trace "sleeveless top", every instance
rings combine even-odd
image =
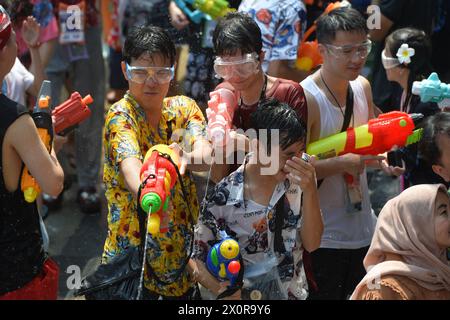
[[[373,212],[370,202],[366,172],[364,171],[360,176],[360,184],[362,196],[362,210],[357,212],[350,212],[347,208],[348,201],[347,188],[343,173],[327,177],[323,181],[319,189],[320,206],[322,211],[324,223],[324,230],[321,243],[321,248],[344,249],[357,249],[370,245],[376,222],[376,217]],[[337,107],[332,104],[325,94],[317,85],[311,77],[309,77],[301,82],[302,87],[314,97],[319,107],[320,117],[320,139],[340,132],[343,124],[343,115]],[[366,124],[369,119],[368,107],[367,100],[361,80],[360,78],[350,82],[354,95],[354,102],[353,115],[349,126],[356,127]],[[345,106],[342,111],[345,115]]]
[[[13,291],[22,287],[32,280],[36,276],[41,273],[45,259],[39,222],[39,218],[36,203],[31,203],[26,202],[20,187],[20,177],[18,187],[16,191],[10,192],[6,189],[3,174],[3,151],[0,147],[0,166],[1,170],[0,179],[0,295]],[[9,99],[1,93],[0,98],[0,134],[1,146],[3,146],[4,139],[7,129],[21,116],[28,113],[27,108]]]

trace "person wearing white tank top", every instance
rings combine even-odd
[[[319,194],[324,223],[324,230],[320,249],[311,253],[310,300],[329,299],[347,299],[366,272],[363,265],[363,260],[371,242],[376,222],[376,218],[371,207],[365,166],[368,160],[379,167],[383,157],[375,156],[362,156],[353,153],[316,162],[317,177],[320,181]],[[342,131],[346,108],[351,108],[351,95],[353,95],[353,110],[349,126],[356,127],[367,123],[374,115],[370,83],[360,74],[371,48],[366,22],[360,13],[350,8],[341,8],[321,17],[317,22],[317,37],[319,44],[319,49],[324,61],[321,69],[300,83],[306,94],[308,109],[308,144]],[[354,206],[349,195],[349,188],[344,178],[345,174],[353,176],[359,183],[361,200],[357,207]]]

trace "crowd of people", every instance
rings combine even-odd
[[[137,277],[140,300],[185,300],[213,298],[244,300],[398,300],[437,299],[450,300],[450,101],[425,101],[413,92],[413,82],[425,80],[435,70],[443,83],[450,83],[450,67],[442,48],[448,45],[450,0],[416,1],[390,0],[344,2],[329,12],[323,12],[330,1],[289,0],[269,1],[230,1],[230,11],[218,19],[196,18],[176,1],[0,0],[0,127],[1,147],[0,170],[0,299],[57,299],[58,267],[49,255],[43,216],[64,205],[63,192],[77,184],[77,202],[82,213],[99,214],[103,196],[106,200],[108,230],[100,265],[113,267],[134,248],[142,248],[143,279]],[[308,145],[344,131],[352,140],[370,120],[394,109],[413,119],[420,135],[417,142],[379,154],[344,153],[324,156],[307,156]],[[142,173],[148,151],[155,145],[168,145],[178,157],[179,177],[171,189],[162,210],[161,232],[155,233],[143,226],[141,196],[144,185]],[[49,140],[44,141],[39,90],[44,80],[51,81],[51,105],[58,106],[74,91],[94,97],[90,116],[67,137],[59,136],[49,125]],[[231,91],[237,103],[224,147],[211,142],[205,110],[211,91]],[[210,250],[226,236],[238,242],[240,273],[228,281],[216,278],[209,268]],[[386,203],[378,217],[373,211],[369,195],[368,174],[377,170],[399,180],[400,193]],[[314,24],[320,64],[307,70],[295,67],[306,29]],[[36,182],[41,194],[31,201],[23,193],[23,176],[29,172]],[[370,29],[366,9],[371,4],[380,7],[380,27]],[[185,78],[178,83],[180,53],[183,45],[190,46]],[[194,172],[207,172],[206,197],[198,198]],[[68,10],[75,5],[81,12],[81,28],[70,29]],[[108,47],[107,82],[102,43]],[[346,146],[373,142],[345,141]],[[367,78],[361,74],[367,66],[372,71]],[[98,185],[102,175],[104,190]]]

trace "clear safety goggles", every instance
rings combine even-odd
[[[256,53],[250,53],[237,58],[228,58],[216,57],[214,64],[214,68],[217,78],[222,78],[227,81],[235,75],[241,78],[247,78],[253,74],[257,74],[259,65],[258,56]]]
[[[134,82],[140,84],[144,83],[150,78],[159,84],[165,84],[169,82],[173,79],[174,75],[174,66],[170,67],[145,67],[131,66],[126,62],[126,72],[129,79]]]
[[[383,50],[381,54],[382,62],[383,65],[385,69],[391,69],[396,67],[400,65],[401,64],[399,60],[399,59],[391,57],[387,57],[385,53],[385,50]]]
[[[372,43],[369,39],[361,44],[356,45],[338,46],[333,45],[329,44],[324,44],[335,57],[344,59],[348,60],[352,59],[356,56],[361,59],[367,58],[372,48]]]

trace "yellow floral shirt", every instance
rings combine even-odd
[[[153,145],[162,144],[180,143],[181,137],[186,145],[192,145],[196,140],[206,138],[206,123],[202,112],[193,100],[184,96],[177,96],[164,99],[161,119],[157,130],[151,127],[146,119],[146,114],[129,93],[124,98],[112,106],[106,115],[104,139],[104,181],[106,188],[106,196],[108,203],[108,235],[104,245],[103,263],[107,263],[114,256],[122,253],[131,246],[138,246],[141,240],[137,212],[137,201],[125,186],[124,179],[119,170],[120,162],[127,158],[136,158],[142,161],[146,153]],[[161,233],[155,238],[148,234],[147,267],[149,263],[155,273],[162,281],[171,282],[185,260],[190,249],[191,235],[191,221],[197,222],[199,207],[195,186],[191,174],[187,171],[183,179],[188,195],[188,204],[183,199],[181,185],[177,182],[170,194],[171,204],[168,211],[169,221],[169,232]],[[150,291],[167,296],[180,296],[186,293],[192,285],[186,271],[174,282],[169,285],[162,285],[147,276],[149,272],[145,272],[145,285]],[[176,131],[184,130],[179,140],[175,137]],[[190,220],[187,204],[194,216]]]

